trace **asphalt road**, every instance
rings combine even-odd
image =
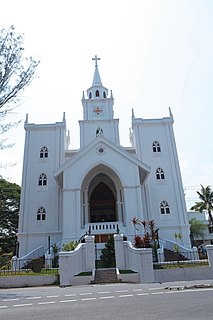
[[[0,320],[10,320],[14,319],[23,320],[27,319],[34,320],[59,320],[76,319],[87,320],[94,319],[109,320],[116,319],[121,320],[131,319],[135,320],[140,319],[158,320],[165,319],[180,320],[213,319],[213,288],[208,287],[202,288],[192,288],[184,289],[174,284],[171,286],[163,284],[152,284],[148,285],[138,284],[114,284],[109,285],[98,285],[71,287],[62,288],[54,287],[27,288],[17,289],[8,289],[0,290]]]

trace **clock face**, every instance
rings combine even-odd
[[[98,107],[93,107],[93,116],[96,117],[102,117],[103,115],[103,109],[102,108],[97,106]]]

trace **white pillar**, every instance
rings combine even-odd
[[[85,237],[86,249],[86,271],[93,271],[91,270],[95,269],[95,249],[94,236],[91,236],[89,235]]]
[[[206,245],[207,254],[208,256],[209,264],[212,270],[212,276],[213,274],[213,245]]]
[[[153,262],[152,253],[152,249],[146,248],[144,249],[136,249],[141,251],[139,252],[138,257],[138,267],[140,278],[140,282],[143,283],[150,283],[154,282],[154,277]]]
[[[121,234],[115,234],[114,236],[115,250],[116,268],[118,268],[120,270],[125,270],[125,263],[124,252],[124,248],[123,235]]]

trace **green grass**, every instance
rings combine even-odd
[[[138,273],[132,270],[119,270],[119,273],[122,274],[131,274]]]
[[[153,265],[153,268],[156,269],[166,269],[183,268],[204,267],[209,266],[209,263],[207,262],[203,262],[201,263],[173,263],[157,264],[157,263]]]
[[[26,270],[14,271],[13,270],[5,271],[0,272],[0,277],[16,276],[48,276],[54,274],[58,274],[58,270],[57,269],[53,269],[47,270],[49,269],[42,269],[40,273],[36,273],[30,270]]]
[[[92,272],[82,272],[76,275],[74,276],[91,276],[92,274]]]

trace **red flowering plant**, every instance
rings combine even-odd
[[[133,243],[134,247],[139,248],[144,248],[145,246],[145,244],[143,238],[139,235],[135,235]]]
[[[141,221],[137,218],[135,216],[132,220],[132,222],[134,225],[134,230],[135,234],[133,242],[134,247],[137,248],[153,248],[153,250],[156,256],[157,250],[158,246],[159,248],[158,241],[158,229],[155,229],[155,222],[154,220],[146,221],[145,220]],[[136,235],[136,229],[138,232],[138,228],[135,226],[143,226],[144,230],[144,234],[142,235]]]
[[[140,221],[137,217],[133,217],[132,220],[132,222],[134,226],[134,234],[136,237],[136,231],[138,231],[139,230],[137,226],[141,224]]]

